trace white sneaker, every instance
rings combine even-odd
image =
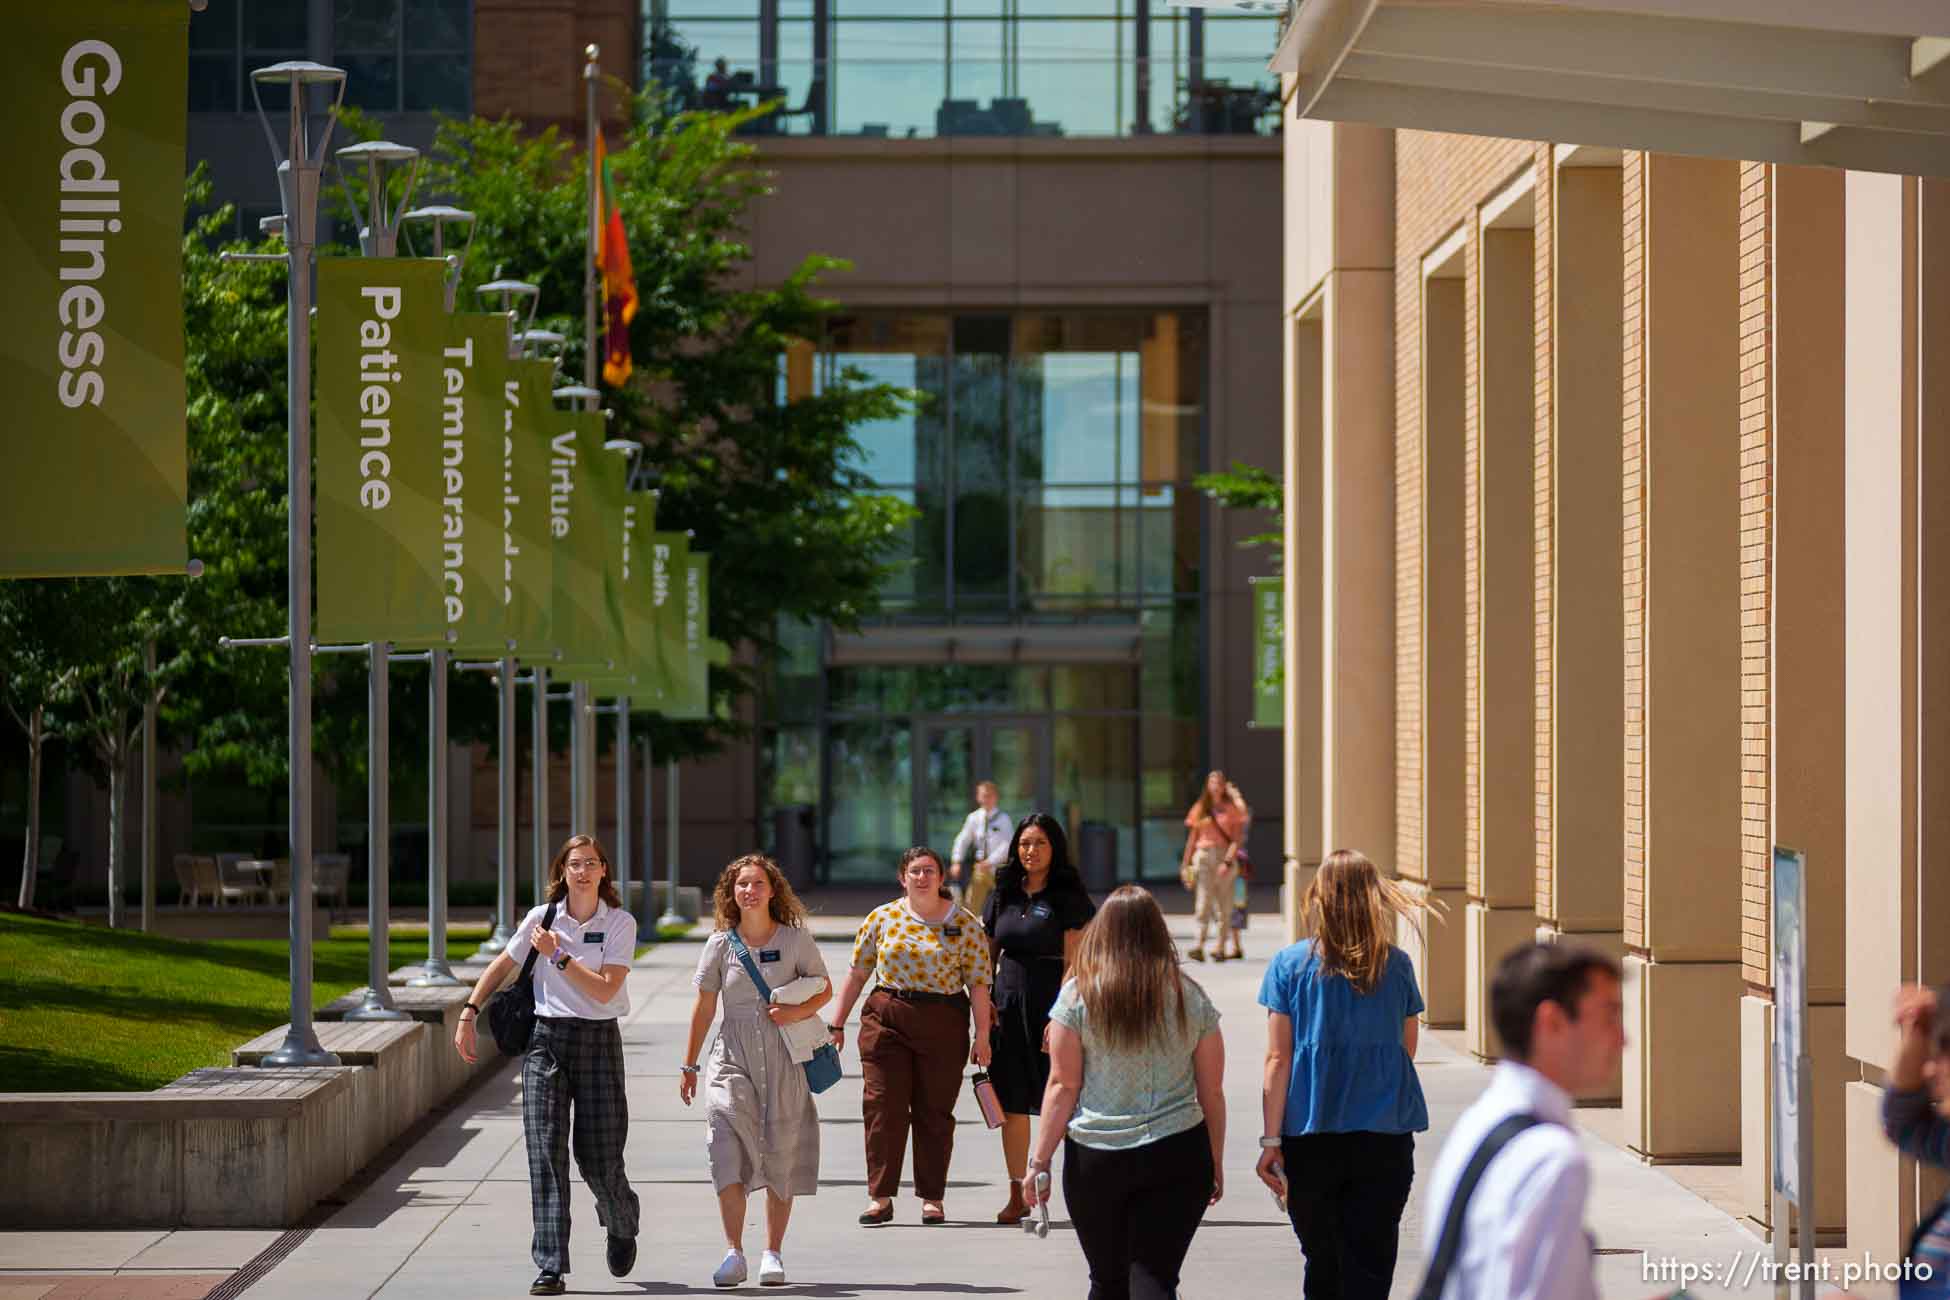
[[[779,1254],[769,1249],[762,1254],[758,1277],[760,1286],[782,1286],[786,1284],[786,1276],[782,1260]]]
[[[746,1261],[741,1251],[734,1249],[728,1250],[724,1259],[713,1275],[714,1286],[729,1287],[740,1285],[746,1281],[748,1274]]]

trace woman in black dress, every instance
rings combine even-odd
[[[1031,1208],[1023,1193],[1030,1138],[1030,1116],[1038,1115],[1050,1072],[1047,1038],[1050,1011],[1062,988],[1083,930],[1095,911],[1073,862],[1061,824],[1047,813],[1029,814],[1016,829],[1006,862],[996,873],[995,887],[984,910],[983,923],[996,964],[993,996],[996,1019],[990,1075],[1005,1118],[1001,1131],[1006,1165],[1011,1182],[1009,1203],[997,1216],[998,1223],[1018,1224]]]

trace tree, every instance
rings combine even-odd
[[[1194,477],[1193,485],[1224,508],[1269,511],[1282,526],[1246,537],[1239,542],[1240,547],[1270,546],[1275,548],[1276,568],[1282,555],[1283,536],[1283,482],[1280,478],[1259,467],[1234,460],[1230,470],[1204,473]]]
[[[28,752],[25,841],[18,905],[25,910],[33,906],[39,860],[41,775],[45,742],[59,732],[59,716],[50,714],[73,648],[74,625],[63,610],[58,585],[45,580],[0,581],[0,644],[8,647],[4,664],[0,666],[0,699],[26,736]]]
[[[629,332],[635,373],[627,389],[608,392],[612,436],[641,441],[637,481],[658,487],[658,526],[692,530],[694,548],[712,553],[711,635],[766,656],[774,652],[780,619],[824,620],[850,630],[877,607],[879,590],[894,571],[889,544],[914,513],[905,503],[870,491],[852,426],[897,415],[912,395],[847,370],[786,401],[782,367],[788,348],[811,346],[836,304],[814,294],[820,276],[849,267],[836,258],[812,256],[776,287],[744,288],[737,283],[752,255],[743,233],[750,206],[768,192],[767,178],[735,131],[759,112],[670,114],[655,91],[631,99],[633,123],[608,153],[633,258],[640,305]],[[475,284],[505,273],[539,285],[539,320],[570,337],[565,369],[579,375],[583,347],[583,269],[586,244],[586,159],[553,129],[529,136],[516,121],[443,121],[433,146],[423,189],[476,213],[478,230],[461,293],[471,302]],[[713,751],[742,729],[733,722],[652,725],[657,753],[673,758]],[[712,672],[713,699],[724,704],[755,689],[757,673],[737,665]]]

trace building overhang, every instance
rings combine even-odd
[[[1950,4],[1939,0],[1462,0],[1295,0],[1271,66],[1286,77],[1297,117],[1394,127],[1916,175],[1950,176]]]

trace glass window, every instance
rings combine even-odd
[[[394,111],[399,105],[399,60],[392,54],[340,54],[336,58],[347,74],[345,102],[356,107],[377,111]]]
[[[1139,474],[1139,360],[1136,350],[1126,352],[1066,353],[1019,357],[1015,366],[1018,425],[1018,469],[1026,481],[1117,484],[1134,480]]]
[[[307,0],[251,0],[242,6],[244,23],[243,42],[246,49],[261,50],[303,50],[307,44]]]
[[[237,108],[236,54],[233,50],[213,55],[192,54],[189,61],[188,90],[188,109],[193,112],[235,112]]]
[[[919,669],[918,707],[922,712],[949,713],[984,711],[1025,711],[1042,712],[1047,708],[1048,674],[1046,669],[1011,665],[938,665]]]
[[[1125,114],[1119,108],[1120,99],[1129,95],[1131,76],[1125,62],[1130,57],[1129,24],[1101,20],[1081,21],[1050,20],[1020,22],[1014,44],[1017,92],[1026,101],[1040,132],[1067,135],[1102,135],[1118,133]]]
[[[1025,489],[1021,495],[1019,536],[1020,578],[1024,599],[1040,608],[1051,604],[1040,597],[1082,597],[1095,604],[1117,604],[1119,595],[1135,592],[1138,584],[1136,490],[1107,486]]]
[[[1008,418],[1006,392],[1010,323],[1004,316],[966,316],[955,320],[953,369],[954,479],[954,605],[974,610],[1005,608],[1009,592],[1010,540],[1010,483],[1008,471]]]
[[[337,0],[335,12],[334,40],[335,48],[342,56],[344,51],[396,51],[400,39],[399,0]]]
[[[1137,707],[1136,670],[1112,666],[1058,666],[1051,669],[1052,701],[1056,712],[1127,710]],[[1063,773],[1059,762],[1059,777]]]
[[[190,11],[189,46],[191,51],[220,51],[232,53],[237,49],[239,36],[238,0],[211,0],[202,12]]]
[[[936,135],[937,115],[946,97],[946,24],[940,21],[835,23],[828,52],[834,62],[828,79],[834,119],[833,129],[840,133],[886,135],[894,138]]]
[[[873,715],[913,711],[915,702],[917,668],[901,665],[867,665],[833,669],[829,676],[829,707],[834,714],[864,714]]]
[[[832,798],[827,807],[826,843],[832,880],[889,882],[900,854],[909,845],[913,831],[913,767],[911,726],[905,719],[835,723],[829,728],[828,773]]]
[[[408,52],[463,51],[469,46],[470,31],[467,0],[405,0],[404,37]]]
[[[762,749],[763,776],[766,807],[773,808],[790,805],[818,805],[820,783],[818,733],[815,727],[782,727],[772,731]]]
[[[470,104],[470,71],[465,61],[448,54],[436,55],[410,55],[405,59],[404,108],[410,111],[436,111],[456,115],[466,114]]]

